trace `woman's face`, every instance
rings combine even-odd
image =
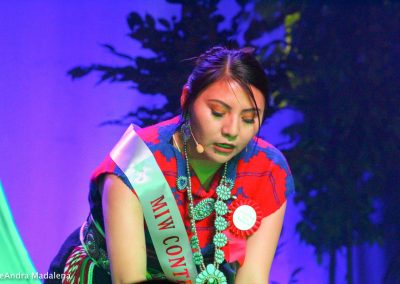
[[[191,152],[193,158],[204,159],[218,163],[225,163],[244,149],[249,142],[258,131],[260,123],[257,114],[257,107],[261,120],[265,105],[265,101],[264,97],[260,91],[251,85],[251,87],[257,106],[256,106],[251,98],[241,87],[236,81],[226,79],[217,81],[201,92],[194,102],[190,110],[191,125],[193,134],[198,142],[204,146],[205,151],[201,154]]]

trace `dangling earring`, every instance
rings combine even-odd
[[[181,131],[184,142],[186,143],[189,139],[191,135],[191,131],[189,115],[185,115],[184,118],[184,122],[181,127]]]

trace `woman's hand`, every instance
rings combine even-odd
[[[264,284],[268,283],[270,270],[280,235],[286,207],[286,201],[277,211],[263,219],[259,228],[254,234],[247,239],[246,246],[246,251],[244,264],[239,269],[235,280],[235,284]]]
[[[105,175],[102,196],[102,203],[106,238],[108,255],[110,262],[113,283],[137,283],[146,279],[146,249],[144,231],[144,224],[142,208],[138,199],[134,193],[115,175]]]

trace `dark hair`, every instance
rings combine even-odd
[[[263,116],[264,120],[266,116],[265,114],[269,100],[269,86],[267,77],[261,65],[253,54],[254,48],[232,49],[218,46],[210,49],[198,57],[196,61],[196,65],[188,79],[186,85],[188,89],[188,94],[183,106],[183,114],[187,115],[191,106],[201,92],[209,86],[220,79],[227,78],[231,79],[239,84],[243,90],[247,92],[257,107],[253,92],[251,90],[250,85],[254,86],[263,94],[265,101],[265,106]],[[260,115],[257,110],[258,119]]]

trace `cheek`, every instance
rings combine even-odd
[[[196,116],[197,124],[203,129],[210,131],[210,125],[214,125],[215,126],[217,124],[219,120],[214,117],[209,107],[208,107],[204,105],[198,105],[196,109],[195,108],[196,113]]]
[[[203,138],[203,139],[213,133],[216,128],[218,128],[213,124],[215,123],[215,119],[213,119],[211,112],[204,108],[199,107],[192,109],[195,111],[192,113],[191,120],[192,130],[197,133],[195,135],[199,136],[199,138]]]
[[[255,127],[249,126],[248,126],[241,130],[242,138],[242,140],[241,138],[243,144],[246,144],[257,134],[258,130],[258,126],[253,126]]]

